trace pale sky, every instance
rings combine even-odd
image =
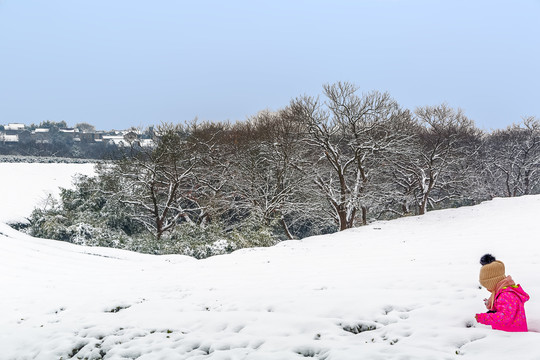
[[[294,96],[322,94],[322,84],[343,81],[355,83],[362,92],[387,91],[405,108],[444,103],[461,109],[483,129],[503,128],[528,116],[540,116],[540,0],[444,0],[316,0],[228,1],[120,0],[0,0],[0,125],[11,122],[38,123],[45,120],[66,121],[70,127],[80,122],[88,122],[103,130],[198,119],[214,121],[241,121],[263,109],[277,110],[286,106]]]

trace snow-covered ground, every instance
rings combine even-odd
[[[111,249],[82,247],[55,241],[31,238],[0,223],[0,359],[220,359],[250,359],[264,360],[313,358],[318,359],[540,359],[540,238],[540,196],[528,196],[514,199],[498,199],[472,207],[432,212],[424,216],[377,223],[337,234],[281,243],[271,248],[245,250],[200,261],[181,256],[152,256]],[[474,323],[474,313],[485,311],[482,299],[489,294],[478,285],[479,257],[489,251],[505,263],[507,271],[532,296],[526,307],[531,332],[527,333],[505,333]],[[12,181],[13,190],[19,194],[18,201],[26,207],[34,201],[25,189],[26,181]],[[14,168],[10,176],[21,176]],[[1,204],[2,213],[10,213]]]
[[[24,222],[26,217],[29,216],[35,206],[46,200],[49,193],[55,195],[59,194],[59,187],[70,187],[72,183],[72,176],[77,173],[88,175],[94,174],[94,164],[71,164],[49,163],[0,163],[0,222]]]

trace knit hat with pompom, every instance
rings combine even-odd
[[[482,266],[479,278],[480,284],[490,291],[494,290],[498,282],[506,278],[505,272],[505,268],[504,263],[500,261],[495,259],[495,257],[490,254],[486,254],[479,260]]]

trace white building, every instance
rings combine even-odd
[[[0,133],[0,142],[9,143],[15,143],[19,142],[19,138],[17,134],[13,135],[8,135],[4,133]]]
[[[79,129],[77,128],[60,128],[59,131],[63,133],[78,133],[79,131]]]
[[[104,142],[112,144],[119,146],[129,146],[129,144],[124,138],[124,136],[114,135],[103,135],[103,137],[102,137]]]
[[[9,123],[9,124],[4,126],[5,131],[13,131],[24,130],[25,126],[24,124],[16,123]]]
[[[51,130],[48,128],[38,128],[34,130],[34,133],[47,133]]]

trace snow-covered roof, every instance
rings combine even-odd
[[[20,123],[9,123],[9,124],[4,126],[5,130],[23,130],[25,127],[25,125]]]
[[[79,129],[77,128],[60,128],[59,131],[65,133],[72,133],[79,132]]]
[[[126,134],[130,133],[134,133],[140,135],[142,134],[142,131],[139,129],[129,129],[127,130],[121,130],[120,132],[125,135]]]
[[[33,132],[38,133],[47,133],[51,130],[48,128],[38,128]]]
[[[120,146],[129,146],[129,144],[124,137],[125,136],[113,135],[104,135],[103,137],[103,141]]]

